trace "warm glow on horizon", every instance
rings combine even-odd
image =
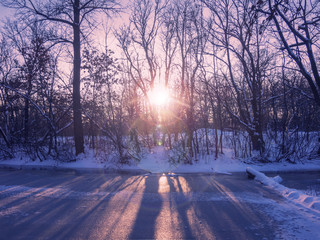
[[[153,90],[149,91],[148,96],[149,99],[151,104],[154,105],[161,107],[164,106],[169,103],[170,99],[170,94],[168,89],[163,87],[155,87]]]
[[[161,177],[159,179],[159,184],[158,193],[166,193],[170,192],[170,187],[168,183],[167,176],[163,173]]]

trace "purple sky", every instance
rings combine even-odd
[[[13,10],[3,7],[0,5],[0,21],[2,21],[6,18],[4,17],[9,17]]]

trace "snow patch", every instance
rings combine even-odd
[[[320,212],[320,197],[313,197],[309,196],[298,190],[288,188],[282,185],[277,182],[282,178],[278,176],[274,178],[270,178],[261,172],[258,171],[250,167],[249,166],[246,170],[248,173],[254,175],[255,177],[254,179],[271,188],[278,192],[283,196],[289,200],[297,203],[302,205],[307,208],[312,209],[313,209]]]
[[[280,183],[284,180],[279,176],[275,176],[274,178],[273,176],[273,180],[278,183]]]
[[[23,168],[72,169],[83,169],[108,170],[141,171],[141,170],[154,173],[166,173],[170,172],[179,173],[209,173],[230,174],[234,172],[245,172],[247,167],[252,167],[260,171],[297,171],[320,170],[320,161],[313,160],[307,161],[306,159],[303,163],[291,164],[285,162],[261,163],[252,161],[249,159],[240,159],[234,158],[232,149],[224,149],[224,154],[220,154],[217,159],[213,154],[209,155],[203,154],[197,155],[197,161],[193,161],[193,164],[184,164],[183,160],[170,162],[170,155],[173,152],[162,146],[153,147],[151,152],[147,151],[142,154],[139,162],[132,162],[131,165],[122,165],[117,162],[116,156],[107,155],[103,159],[96,154],[92,149],[86,149],[85,154],[80,154],[74,162],[64,162],[49,158],[41,162],[38,160],[33,161],[25,155],[16,154],[16,158],[8,160],[0,161],[0,165],[8,167]],[[280,176],[273,179],[278,183],[282,182]]]

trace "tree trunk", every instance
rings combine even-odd
[[[215,159],[219,158],[218,157],[219,149],[218,137],[218,133],[217,124],[215,124]]]
[[[32,79],[33,77],[32,72],[32,68],[31,71],[28,65],[28,71],[27,84],[27,98],[25,98],[24,116],[24,139],[25,143],[28,143],[29,133],[29,98],[31,97],[32,87]]]
[[[29,101],[26,97],[25,99],[24,114],[24,142],[27,143],[28,143],[29,131]]]
[[[190,164],[192,164],[192,157],[194,156],[193,152],[193,148],[192,144],[193,140],[193,132],[189,127],[187,130],[187,145],[188,153],[188,157],[185,163]]]
[[[90,131],[91,139],[91,143],[90,145],[92,149],[95,149],[95,134],[93,121],[94,120],[90,119]]]
[[[8,148],[10,147],[10,144],[8,140],[6,135],[2,129],[0,125],[0,134],[3,138]]]
[[[208,129],[206,126],[205,130],[205,134],[206,148],[207,155],[209,155],[210,154],[209,149],[209,142],[208,133]]]
[[[82,115],[80,96],[80,70],[81,65],[80,40],[80,27],[79,23],[80,15],[80,0],[75,0],[74,5],[74,23],[73,27],[74,35],[73,45],[74,55],[74,60],[73,93],[73,107],[74,129],[74,136],[76,155],[81,154],[79,153],[84,153],[84,138],[83,134]]]
[[[168,130],[168,137],[169,145],[169,149],[172,150],[172,146],[171,135],[171,131]]]
[[[265,149],[264,148],[264,142],[262,136],[263,135],[256,132],[252,132],[254,133],[250,133],[250,137],[252,144],[252,149],[256,151],[260,151],[258,152],[263,153]]]

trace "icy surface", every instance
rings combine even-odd
[[[276,239],[320,239],[320,197],[308,195],[302,191],[288,188],[280,184],[282,180],[280,176],[270,178],[259,171],[281,171],[304,170],[320,170],[320,161],[315,160],[301,164],[272,163],[268,164],[259,164],[232,158],[232,153],[227,151],[217,159],[215,160],[213,156],[203,156],[191,165],[186,165],[181,162],[168,162],[169,154],[163,147],[159,146],[144,155],[140,162],[130,166],[113,164],[109,162],[104,162],[96,158],[92,152],[88,151],[84,154],[79,156],[76,162],[65,163],[56,161],[51,159],[42,162],[36,161],[32,161],[24,157],[0,162],[2,164],[21,166],[31,166],[60,168],[83,169],[104,169],[111,168],[127,170],[145,170],[150,172],[159,173],[165,172],[173,175],[186,172],[202,172],[232,174],[232,172],[243,172],[247,169],[255,175],[257,180],[282,195],[286,199],[279,202],[265,197],[259,194],[240,193],[236,192],[231,194],[240,202],[244,202],[249,203],[265,212],[279,227]],[[38,188],[14,185],[8,186],[0,185],[0,194],[18,197],[24,197],[29,196],[51,198],[81,199],[89,201],[111,198],[115,195],[126,200],[133,194],[129,191],[113,192],[98,192],[98,193],[75,191],[65,188]],[[198,201],[204,201],[211,202],[228,200],[226,191],[226,195],[207,193],[186,194],[183,197],[191,202]],[[155,201],[163,201],[171,198],[156,198],[150,193],[144,193],[143,197]],[[177,199],[181,198],[181,194],[175,193],[170,193],[173,199]],[[138,201],[142,196],[135,194],[131,201]],[[8,214],[6,209],[2,214]]]
[[[289,202],[294,204],[279,203],[272,206],[272,208],[268,207],[264,209],[265,212],[281,223],[279,234],[277,235],[277,239],[320,239],[320,198],[307,195],[303,192],[295,189],[288,188],[280,184],[279,181],[283,179],[279,176],[272,178],[268,177],[264,174],[248,166],[247,171],[255,176],[255,180],[278,192]]]
[[[280,193],[283,196],[289,200],[297,203],[302,205],[307,208],[312,209],[320,213],[320,197],[310,196],[301,191],[294,189],[288,188],[282,185],[277,181],[280,177],[278,176],[274,178],[270,178],[268,177],[264,174],[256,170],[251,167],[247,167],[247,171],[255,176],[255,180],[256,180],[269,187]]]
[[[86,192],[73,190],[67,187],[34,187],[18,185],[0,185],[0,192],[3,197],[12,197],[15,199],[41,198],[52,199],[69,199],[78,200],[82,204],[76,208],[88,208],[92,201],[102,202],[115,198],[119,201],[127,201],[129,198],[131,203],[140,205],[142,197],[145,202],[163,203],[172,201],[175,202],[198,202],[200,201],[215,205],[221,202],[232,201],[239,207],[248,205],[253,208],[258,212],[262,211],[269,217],[270,223],[277,226],[275,239],[319,239],[320,235],[320,213],[312,208],[309,208],[290,200],[279,201],[279,198],[271,199],[258,192],[201,192],[171,192],[158,194],[153,192],[133,192],[132,190],[110,191],[102,191]],[[32,214],[37,214],[37,212],[33,213],[26,211],[18,207],[14,206],[9,208],[0,208],[0,216],[7,217],[14,215],[21,217],[25,217]],[[275,183],[274,179],[269,178],[256,171],[253,173],[258,173],[260,180],[268,184]],[[256,225],[248,225],[245,229],[250,229]],[[308,201],[313,202],[315,198],[308,198]],[[296,191],[292,191],[294,196],[298,196]]]

